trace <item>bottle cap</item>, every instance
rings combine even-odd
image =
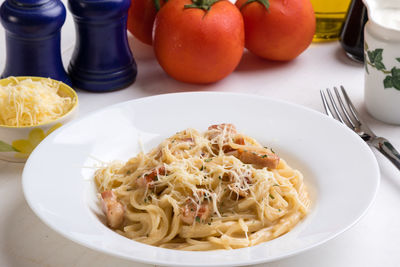
[[[5,29],[16,37],[25,38],[39,39],[49,35],[60,30],[65,21],[66,15],[66,10],[63,4],[58,0],[54,1],[46,0],[7,0],[1,5],[0,14],[1,22]]]

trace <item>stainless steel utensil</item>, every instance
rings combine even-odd
[[[342,123],[346,125],[355,132],[369,145],[375,147],[379,151],[387,158],[400,170],[400,154],[386,138],[376,136],[362,119],[355,108],[343,86],[341,86],[341,91],[344,98],[344,101],[340,94],[338,89],[334,86],[334,91],[336,96],[336,100],[329,89],[326,89],[327,94],[331,104],[329,106],[327,98],[323,90],[320,91],[321,96],[324,108],[325,108],[326,114],[330,117],[338,120]],[[344,102],[348,107],[346,108]],[[330,106],[332,106],[332,110]]]

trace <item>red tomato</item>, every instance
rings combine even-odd
[[[238,0],[235,5],[240,9],[244,19],[245,27],[245,45],[248,50],[257,55],[266,59],[283,61],[292,60],[304,51],[311,44],[315,29],[315,24],[316,20],[310,0],[258,0],[247,3],[249,0]],[[269,5],[268,10],[264,4]]]
[[[180,81],[192,83],[210,83],[215,82],[227,76],[235,69],[239,62],[243,53],[244,47],[244,28],[243,19],[240,12],[237,7],[228,1],[217,1],[210,6],[209,10],[188,7],[187,5],[196,5],[197,3],[190,0],[172,0],[167,2],[157,14],[154,27],[154,49],[157,60],[163,69],[171,76]]]
[[[155,0],[131,0],[131,5],[128,14],[127,28],[136,38],[145,43],[152,46],[152,31],[155,18],[157,11],[155,4]],[[160,0],[158,2],[160,6],[158,9],[162,6],[163,2],[164,1]]]

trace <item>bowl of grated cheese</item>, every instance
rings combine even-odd
[[[0,80],[0,159],[13,162],[25,162],[36,146],[47,136],[52,132],[74,118],[77,114],[78,108],[78,97],[75,91],[67,85],[59,81],[53,80],[49,78],[35,77],[9,77]]]

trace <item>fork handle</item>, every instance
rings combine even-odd
[[[388,140],[382,137],[377,137],[372,141],[372,145],[379,151],[387,158],[400,170],[400,154],[393,146]]]

